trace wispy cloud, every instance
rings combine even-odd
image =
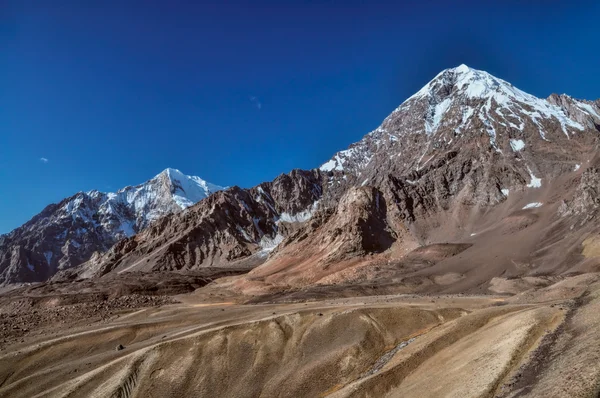
[[[41,157],[39,160],[43,163],[48,163],[49,161],[50,160],[44,157]]]
[[[255,96],[250,96],[249,98],[251,102],[255,105],[258,110],[260,110],[262,108],[262,104],[259,99]]]

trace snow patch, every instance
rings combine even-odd
[[[283,237],[281,234],[277,233],[274,238],[267,236],[266,235],[262,237],[259,243],[261,247],[263,252],[268,252],[272,251],[283,241]]]
[[[335,170],[338,171],[344,171],[346,162],[353,160],[350,164],[355,166],[358,169],[364,169],[370,162],[372,158],[372,153],[368,150],[366,141],[364,139],[349,149],[341,151],[335,154],[332,159],[331,159],[319,167],[319,171],[328,172]],[[368,137],[373,137],[373,135],[376,131],[367,134]],[[373,142],[377,144],[381,139],[375,138]],[[382,129],[381,131],[386,131]]]
[[[503,195],[507,197],[509,196],[509,191],[510,193],[509,189],[502,189],[501,191]]]
[[[488,98],[488,100],[484,106],[480,110],[478,115],[480,120],[482,121],[486,128],[488,136],[490,137],[490,145],[499,153],[503,153],[497,146],[497,140],[496,142],[497,137],[496,130],[490,122],[491,117],[490,117],[489,113],[491,109],[491,98]],[[485,114],[482,112],[485,111]]]
[[[457,134],[460,134],[463,129],[468,127],[470,125],[471,121],[472,120],[470,120],[473,115],[475,111],[472,107],[467,107],[463,109],[461,125],[455,130]],[[450,140],[449,144],[453,141],[451,140]]]
[[[578,171],[579,170],[581,166],[580,164],[576,164],[574,168],[574,171]]]
[[[247,242],[253,242],[253,240],[251,237],[241,226],[237,225],[236,224],[236,228],[244,238]]]
[[[304,222],[309,220],[313,215],[317,208],[319,201],[315,201],[311,207],[303,211],[299,212],[295,214],[291,214],[286,212],[280,214],[279,219],[281,221],[291,223]]]
[[[428,111],[428,116],[425,123],[425,130],[428,135],[434,134],[441,122],[443,117],[452,104],[452,98],[446,98],[441,102],[435,105],[430,107]]]
[[[510,145],[514,152],[518,152],[522,150],[525,146],[525,144],[523,140],[517,139],[511,139],[510,141]]]
[[[596,118],[600,119],[600,115],[591,105],[584,103],[576,101],[577,106],[583,110],[587,113],[591,115],[596,117]]]
[[[542,206],[542,203],[540,202],[533,202],[528,204],[522,208],[523,210],[528,209],[534,208],[538,208]]]
[[[527,186],[527,187],[532,188],[540,188],[542,184],[541,183],[542,180],[534,175],[530,168],[528,166],[528,170],[531,180],[531,181]]]
[[[330,160],[322,165],[319,169],[322,171],[327,172],[337,169],[338,166],[335,160],[333,159]],[[341,165],[339,170],[342,170]]]

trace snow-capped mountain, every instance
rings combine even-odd
[[[406,163],[404,171],[419,170],[438,153],[453,146],[458,142],[486,133],[490,146],[497,152],[506,156],[521,150],[528,144],[522,140],[530,132],[535,132],[528,143],[535,145],[541,140],[547,142],[568,139],[587,129],[594,129],[600,122],[600,111],[598,102],[578,101],[566,95],[553,95],[546,99],[541,99],[520,90],[511,84],[488,73],[462,65],[444,70],[391,113],[377,129],[370,133],[362,140],[339,152],[319,168],[323,171],[344,170],[352,174],[360,174],[360,170],[366,168],[377,152],[402,157],[402,164]],[[412,149],[411,140],[417,141],[415,150],[420,151],[418,157],[409,156]],[[564,135],[558,138],[557,133]]]
[[[92,191],[84,194],[90,197],[99,197],[101,202],[97,211],[107,229],[112,229],[116,234],[120,234],[124,237],[131,236],[147,226],[151,222],[163,216],[189,207],[215,192],[225,188],[207,182],[197,176],[187,176],[176,169],[168,168],[155,177],[143,184],[136,186],[128,186],[114,193],[103,194],[96,191]],[[72,201],[65,206],[71,207],[69,214],[80,211],[78,205]]]
[[[53,275],[57,270],[69,268],[87,260],[96,251],[105,251],[119,240],[133,235],[161,217],[188,208],[211,194],[224,188],[207,182],[198,177],[186,175],[175,169],[168,168],[147,182],[136,186],[128,186],[114,193],[103,193],[98,191],[80,192],[56,204],[50,205],[24,225],[7,234],[0,237],[0,284],[15,282],[44,280]]]

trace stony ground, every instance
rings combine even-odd
[[[119,318],[120,314],[127,313],[139,308],[152,307],[175,303],[173,297],[163,296],[133,295],[126,296],[66,305],[36,305],[34,300],[26,298],[13,301],[3,306],[0,310],[0,353],[7,347],[19,342],[23,343],[27,337],[39,336],[47,334],[52,334],[65,327],[98,325]]]
[[[596,273],[561,279],[558,283],[513,295],[480,295],[450,294],[430,296],[397,294],[365,295],[354,290],[339,298],[307,296],[253,298],[253,304],[243,304],[246,298],[216,289],[218,283],[176,296],[133,294],[114,297],[79,293],[79,299],[58,295],[4,298],[0,305],[3,347],[0,353],[0,396],[141,397],[215,396],[228,397],[317,397],[437,397],[596,396],[600,390],[600,352],[597,346],[600,285]]]

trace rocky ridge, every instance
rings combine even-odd
[[[309,171],[294,170],[288,174],[281,175],[272,182],[264,183],[250,189],[234,187],[218,192],[183,212],[162,218],[133,237],[122,240],[105,253],[94,257],[75,271],[79,276],[87,277],[104,275],[108,272],[192,270],[204,267],[252,267],[264,261],[272,250],[299,224],[303,224],[311,218],[322,195],[322,173],[317,170]]]

